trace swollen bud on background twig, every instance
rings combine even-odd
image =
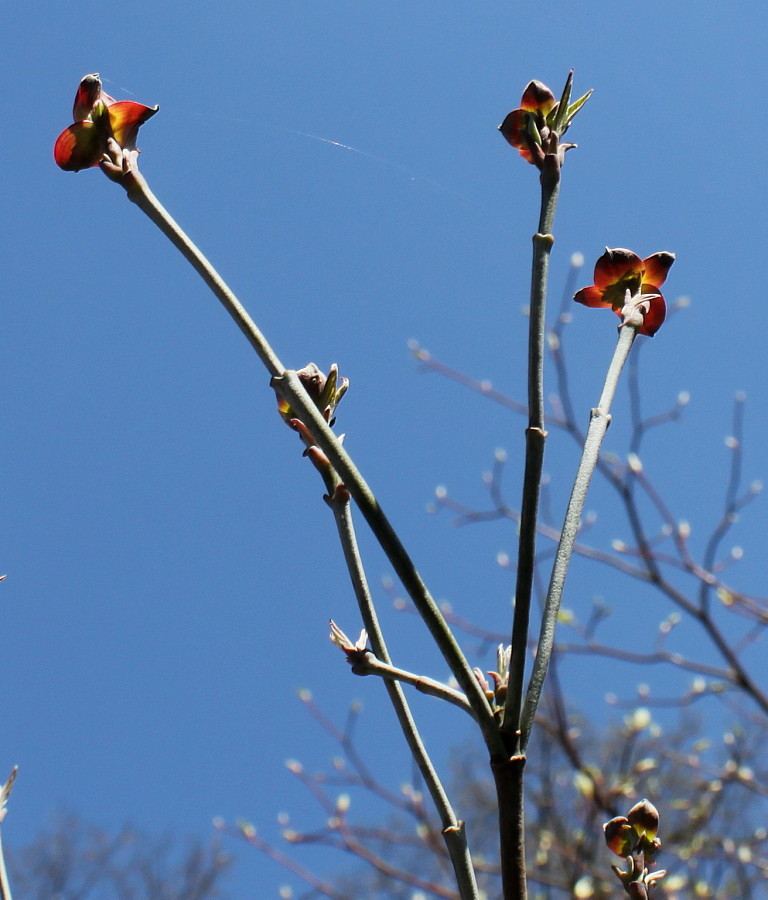
[[[638,837],[643,838],[650,842],[655,841],[659,826],[659,813],[655,806],[648,799],[644,799],[631,808],[627,816],[628,821],[633,828]],[[658,848],[659,844],[653,844],[654,850]]]
[[[623,858],[630,855],[635,844],[637,837],[627,818],[622,816],[613,818],[603,826],[605,840],[608,847],[615,854]]]
[[[650,871],[648,867],[653,865],[655,856],[661,846],[661,841],[656,837],[659,825],[659,813],[655,806],[647,799],[643,799],[632,807],[626,816],[615,817],[603,826],[606,844],[613,853],[624,858],[628,867],[625,871],[616,866],[611,866],[629,896],[647,900],[651,888],[666,875],[666,870]]]

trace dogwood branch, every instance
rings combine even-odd
[[[376,675],[388,681],[394,681],[410,685],[420,692],[447,701],[473,717],[473,711],[463,694],[438,681],[425,676],[415,674],[383,662],[370,652],[363,651],[353,656],[347,655],[352,667],[353,673],[360,676]]]
[[[565,580],[590,482],[599,458],[600,448],[610,422],[610,410],[620,375],[637,334],[637,326],[625,324],[620,328],[618,342],[606,378],[598,406],[591,411],[590,421],[582,455],[567,509],[555,558],[545,604],[536,656],[528,687],[521,721],[522,745],[527,745],[554,645],[555,631]]]

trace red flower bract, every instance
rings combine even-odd
[[[638,329],[638,333],[653,336],[663,323],[666,315],[666,303],[659,289],[664,282],[668,271],[675,259],[674,254],[663,252],[657,253],[643,260],[631,251],[624,249],[607,249],[597,261],[594,272],[594,284],[578,291],[574,297],[575,301],[592,308],[602,307],[611,308],[618,316],[623,317],[628,291],[632,300],[643,307],[643,324]]]
[[[514,147],[528,163],[538,164],[531,147],[541,142],[542,133],[548,134],[547,116],[558,103],[549,88],[541,82],[534,80],[527,85],[521,99],[521,108],[511,111],[498,128],[509,144]],[[532,131],[540,138],[537,143],[530,135]]]
[[[89,74],[82,79],[76,94],[73,110],[74,123],[60,134],[54,145],[54,160],[59,167],[68,171],[77,171],[99,165],[107,148],[107,142],[111,137],[125,150],[135,150],[138,128],[158,111],[158,107],[148,107],[132,101],[117,101],[104,92],[99,74]]]

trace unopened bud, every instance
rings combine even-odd
[[[649,840],[653,840],[658,832],[659,822],[659,813],[655,806],[647,799],[643,799],[632,807],[628,814],[627,819],[639,836],[645,835]]]
[[[634,847],[635,837],[634,831],[626,817],[620,816],[612,819],[603,825],[605,840],[607,845],[610,850],[617,855],[623,858],[629,855]]]

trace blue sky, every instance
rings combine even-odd
[[[363,697],[376,739],[368,751],[396,783],[408,770],[378,685],[354,681],[326,639],[329,616],[353,633],[359,625],[318,479],[276,414],[267,379],[245,341],[178,254],[100,172],[61,173],[50,159],[53,140],[68,123],[78,79],[98,70],[109,94],[161,107],[141,133],[141,167],[155,192],[229,281],[288,365],[337,363],[353,385],[339,412],[339,428],[437,597],[486,625],[506,628],[512,584],[493,559],[515,542],[509,525],[459,530],[423,511],[437,483],[478,506],[484,499],[481,477],[496,447],[508,448],[514,480],[523,448],[521,421],[417,369],[405,346],[414,337],[443,360],[520,397],[524,392],[524,307],[537,201],[537,175],[502,141],[495,128],[534,76],[558,91],[570,66],[576,69],[576,91],[596,90],[571,132],[580,147],[567,155],[552,270],[555,298],[574,250],[586,256],[583,284],[605,245],[678,253],[665,294],[693,301],[643,348],[646,409],[666,409],[683,388],[693,395],[683,423],[652,439],[647,462],[681,518],[709,525],[720,510],[732,394],[747,391],[746,479],[765,477],[763,248],[766,244],[766,13],[758,3],[626,2],[524,4],[440,2],[141,2],[130,4],[17,4],[5,12],[6,180],[3,225],[2,409],[7,431],[2,452],[0,568],[3,572],[0,769],[21,765],[6,840],[25,841],[61,806],[107,826],[129,820],[142,828],[208,835],[212,816],[249,818],[268,832],[281,809],[311,826],[311,807],[282,764],[290,756],[319,768],[333,752],[300,708],[295,688],[309,685],[327,713],[340,717],[352,698]],[[585,413],[595,402],[616,335],[612,315],[577,308],[569,340],[574,352],[574,392]],[[390,613],[382,597],[396,659],[438,678],[446,674],[413,619]],[[746,551],[739,585],[759,592],[766,509],[759,501],[736,536]],[[283,875],[245,849],[231,887],[237,897],[272,896]],[[564,497],[575,454],[558,435],[549,444],[555,504]],[[574,606],[616,589],[604,573],[595,586],[579,569],[566,602]],[[421,704],[435,744],[454,718]],[[364,538],[372,583],[390,573],[383,556]],[[605,507],[604,535],[621,537],[624,525]],[[623,397],[607,444],[621,445]]]

